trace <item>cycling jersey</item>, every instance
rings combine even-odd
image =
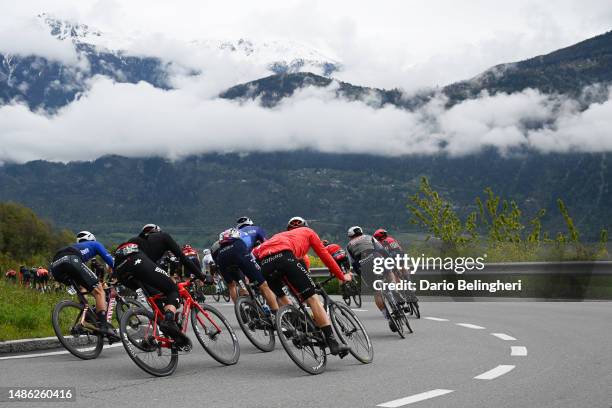
[[[253,248],[267,240],[264,230],[260,227],[256,226],[247,225],[240,228],[239,227],[240,237],[246,245],[249,251],[253,250]]]
[[[328,252],[337,262],[345,259],[346,257],[346,253],[339,244],[329,244],[329,245],[325,247]]]
[[[253,252],[257,259],[262,259],[284,251],[291,251],[297,259],[302,259],[307,253],[311,247],[329,270],[340,280],[344,280],[344,275],[335,261],[325,248],[316,232],[310,228],[306,227],[302,227],[278,233],[254,249]]]
[[[113,259],[111,255],[101,243],[97,241],[84,241],[86,242],[77,243],[69,246],[76,249],[79,251],[82,262],[87,262],[99,254],[102,258],[109,267],[113,268]]]
[[[208,255],[204,255],[202,259],[202,264],[206,267],[207,267],[212,264],[215,264],[212,254],[206,254]]]
[[[360,268],[359,261],[375,253],[378,256],[388,256],[388,252],[384,248],[377,240],[370,235],[364,234],[351,239],[346,249],[354,269],[358,271]]]
[[[158,261],[162,258],[166,251],[170,252],[180,259],[180,262],[188,269],[189,273],[203,280],[204,277],[200,269],[190,260],[184,255],[176,241],[168,234],[164,232],[157,232],[146,235],[142,234],[132,238],[119,246],[118,249],[122,247],[129,246],[129,244],[136,244],[138,248],[138,252],[145,254],[148,258],[154,262]]]
[[[390,255],[403,254],[403,250],[398,241],[393,238],[394,237],[388,236],[386,238],[378,242],[382,243],[381,244]]]
[[[42,268],[38,268],[40,269],[37,269],[37,276],[39,277],[43,277],[48,276],[49,273],[47,269]]]

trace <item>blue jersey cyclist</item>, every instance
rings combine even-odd
[[[266,241],[266,235],[264,229],[258,226],[255,226],[252,220],[248,217],[243,216],[237,219],[236,223],[236,227],[240,233],[240,237],[247,247],[248,250],[251,251],[257,246]]]
[[[94,296],[96,305],[96,312],[98,319],[98,327],[101,333],[111,336],[116,336],[111,325],[106,321],[106,303],[104,290],[96,274],[87,267],[86,263],[97,256],[101,257],[109,267],[114,268],[114,263],[113,258],[103,245],[97,241],[95,237],[91,232],[85,231],[80,231],[76,237],[76,243],[60,249],[53,258],[51,265],[51,273],[56,281],[69,285],[73,283],[85,289]]]

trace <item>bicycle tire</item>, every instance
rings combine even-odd
[[[141,344],[145,341],[144,336],[139,344],[134,335],[135,327],[132,321],[135,317],[138,322],[137,326],[139,331],[142,326],[140,317],[146,317],[148,324],[144,331],[145,336],[147,336],[146,341],[153,343],[151,336],[152,325],[154,324],[154,313],[143,308],[137,309],[129,309],[122,317],[120,327],[120,336],[126,352],[135,364],[144,371],[154,376],[159,377],[169,376],[175,371],[178,364],[178,351],[174,348],[167,348],[151,344],[148,349]],[[151,365],[144,361],[139,355],[150,355],[157,354],[159,358],[164,350],[168,350],[169,358],[167,365],[158,368]]]
[[[351,305],[351,296],[344,297],[343,295],[343,300],[346,305],[349,306]]]
[[[397,329],[396,333],[403,339],[405,338],[404,329],[403,325],[404,323],[402,318],[397,316],[400,312],[405,316],[404,312],[399,310],[395,301],[390,299],[393,295],[389,292],[383,292],[383,301],[390,321],[392,321]]]
[[[62,309],[69,307],[75,308],[80,312],[76,314],[78,319],[86,306],[80,303],[69,300],[65,300],[57,303],[52,312],[52,324],[55,334],[62,345],[73,355],[84,360],[89,360],[97,358],[100,354],[103,348],[103,335],[99,333],[95,333],[85,328],[81,329],[85,332],[86,339],[77,338],[72,333],[70,337],[63,335],[60,320],[64,320],[60,316]],[[81,350],[77,348],[78,343],[84,341],[89,342],[95,339],[96,343],[91,350]],[[70,333],[75,329],[76,321],[70,328]]]
[[[353,276],[353,278],[355,289],[355,294],[353,294],[353,301],[355,305],[358,309],[362,307],[362,294],[361,281],[361,277],[358,275],[355,276]]]
[[[140,302],[133,299],[125,299],[125,301],[120,301],[122,300],[117,299],[117,304],[115,312],[115,318],[118,324],[120,325],[123,314],[132,308],[144,308]]]
[[[231,298],[229,293],[229,289],[227,289],[222,293],[223,299],[226,301],[224,302],[229,302]]]
[[[281,307],[277,313],[276,320],[276,325],[279,339],[283,347],[290,358],[300,369],[312,375],[318,375],[325,371],[327,360],[327,355],[325,351],[325,347],[316,344],[316,339],[313,339],[314,331],[309,331],[306,319],[301,310],[292,304]],[[309,348],[312,352],[313,360],[318,364],[307,364],[293,352],[292,346],[302,350],[302,356],[304,356],[304,349]],[[301,330],[298,325],[307,327],[305,330]],[[306,347],[301,343],[308,342]],[[317,354],[315,349],[318,349],[319,353]]]
[[[419,302],[411,302],[410,305],[412,311],[416,318],[419,319],[421,318],[420,309],[418,303]]]
[[[341,341],[345,344],[351,346],[350,353],[359,361],[364,364],[372,363],[374,355],[373,345],[365,328],[354,312],[349,307],[339,303],[332,303],[329,310],[330,318],[335,331]],[[344,317],[353,328],[346,327],[347,322],[338,319],[336,311],[340,311]],[[356,345],[362,345],[365,350],[365,355],[357,350],[357,347],[353,347],[349,342],[351,342]],[[358,339],[358,336],[353,335],[361,331],[363,339]],[[347,330],[352,332],[347,333]]]
[[[240,355],[240,350],[237,337],[226,318],[216,309],[205,303],[198,304],[208,315],[200,319],[201,312],[195,305],[191,311],[191,319],[192,327],[197,338],[201,345],[210,356],[223,365],[232,365],[237,363]],[[224,343],[228,344],[228,349],[231,349],[230,353],[222,354],[211,346],[216,345],[221,345],[219,333],[223,333]],[[210,322],[210,327],[202,323],[206,321]],[[212,319],[211,315],[215,315],[216,319]],[[215,329],[215,333],[211,332],[211,328]],[[232,344],[230,348],[229,344],[230,339]],[[218,331],[217,326],[223,330]],[[217,327],[212,323],[214,321]]]
[[[237,320],[242,330],[247,338],[255,347],[264,352],[269,352],[273,350],[275,346],[275,340],[274,331],[270,324],[266,322],[266,318],[259,309],[254,301],[247,297],[239,297],[236,302],[234,308]],[[261,341],[257,336],[258,331],[264,336]],[[249,317],[249,321],[244,321],[245,317]]]

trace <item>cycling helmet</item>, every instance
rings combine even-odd
[[[244,226],[250,226],[254,224],[252,220],[249,218],[245,216],[238,218],[236,222],[236,228],[240,229],[241,228]]]
[[[141,234],[146,235],[156,232],[160,232],[161,230],[159,226],[155,224],[146,224],[142,229]]]
[[[193,250],[192,246],[189,244],[185,244],[184,246],[183,244],[182,250],[184,251],[189,250]]]
[[[373,237],[380,241],[380,240],[387,238],[388,234],[386,230],[381,228],[381,229],[376,230],[373,235]]]
[[[287,230],[290,230],[301,227],[308,227],[308,224],[306,220],[301,217],[296,216],[290,219],[287,225]]]
[[[96,241],[95,237],[91,232],[87,231],[80,231],[76,236],[76,242],[79,243],[87,241]]]
[[[240,232],[235,228],[229,228],[221,233],[219,236],[219,240],[221,243],[225,243],[230,241],[234,239],[239,239],[240,237]]]
[[[203,251],[203,255],[206,256],[211,254],[211,250],[209,249],[204,249]]]
[[[328,240],[323,240],[321,241],[323,245],[324,246],[328,246],[330,244]]]
[[[363,231],[361,227],[357,226],[354,226],[349,228],[347,234],[349,238],[353,238],[357,236],[363,235]]]

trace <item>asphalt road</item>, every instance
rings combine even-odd
[[[331,356],[325,374],[314,376],[306,375],[288,358],[279,342],[272,353],[261,353],[250,344],[237,326],[231,305],[220,304],[219,308],[230,320],[239,335],[241,356],[238,365],[223,368],[206,354],[194,339],[194,351],[181,357],[175,374],[165,378],[153,378],[142,371],[128,358],[122,346],[106,349],[97,360],[83,361],[66,354],[47,355],[23,359],[0,359],[0,386],[75,386],[78,400],[73,403],[0,403],[0,406],[139,407],[374,407],[378,405],[390,407],[612,407],[612,312],[610,302],[425,302],[421,306],[423,320],[411,320],[415,333],[403,340],[389,331],[385,321],[372,303],[366,302],[357,313],[370,333],[375,349],[374,363],[364,366],[349,356],[342,360]]]

